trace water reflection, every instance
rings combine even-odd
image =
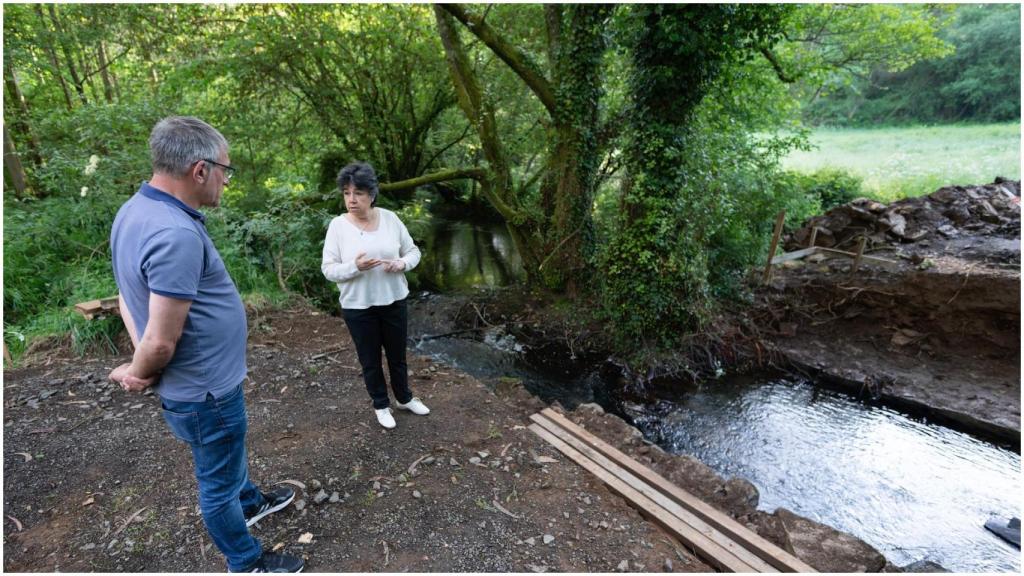
[[[921,559],[932,560],[953,571],[1020,571],[1020,551],[982,528],[991,514],[1020,517],[1020,456],[953,430],[916,421],[893,411],[861,405],[840,394],[819,390],[810,385],[779,380],[765,382],[735,381],[718,382],[680,402],[660,401],[656,407],[644,407],[636,420],[645,435],[675,453],[689,453],[727,477],[740,476],[754,482],[761,494],[760,508],[769,511],[781,506],[862,538],[899,566]]]
[[[498,287],[512,284],[523,277],[521,258],[515,250],[506,227],[502,224],[481,224],[436,218],[426,238],[416,239],[423,253],[422,261],[415,271],[420,288],[440,292],[447,292],[479,287]]]

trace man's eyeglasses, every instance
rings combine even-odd
[[[221,167],[224,171],[226,180],[230,181],[236,171],[236,168],[232,166],[223,164],[209,159],[204,159],[205,162]]]

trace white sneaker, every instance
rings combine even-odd
[[[404,410],[408,410],[418,415],[426,415],[430,413],[429,408],[424,405],[418,398],[414,397],[408,403],[404,404],[396,402],[397,407]]]
[[[389,408],[375,410],[376,417],[381,426],[387,429],[395,429],[396,423]]]

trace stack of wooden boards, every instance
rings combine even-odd
[[[119,314],[119,299],[116,295],[111,297],[79,303],[75,305],[75,310],[89,320],[107,315],[114,315]]]
[[[705,561],[719,570],[730,572],[816,572],[813,568],[791,554],[769,542],[738,522],[687,492],[591,434],[552,409],[548,408],[531,416],[530,429],[565,455],[596,476],[640,511],[692,549]]]

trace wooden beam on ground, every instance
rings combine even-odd
[[[773,265],[782,263],[787,261],[801,259],[816,253],[819,251],[819,247],[809,247],[790,252],[781,254],[772,258],[771,262]]]
[[[798,260],[817,253],[822,253],[839,255],[851,258],[856,258],[858,253],[820,246],[813,246],[781,254],[773,258],[771,262],[773,265],[792,260]],[[862,253],[860,261],[885,267],[891,267],[896,266],[900,263],[894,260],[867,255]]]
[[[564,416],[547,407],[540,413],[551,421],[569,432],[613,462],[660,492],[711,526],[778,570],[785,572],[816,572],[815,569],[779,547],[766,540],[727,515],[674,484],[588,432]]]
[[[691,526],[674,515],[668,514],[656,503],[635,488],[618,478],[560,439],[540,424],[530,424],[529,429],[581,466],[596,476],[611,488],[629,501],[648,517],[686,544],[696,550],[701,557],[717,569],[732,572],[754,572],[753,567],[739,560],[735,555],[712,540],[710,536]]]
[[[561,440],[662,508],[662,513],[668,513],[695,529],[724,550],[757,572],[778,572],[773,567],[686,509],[670,499],[666,495],[621,467],[554,422],[540,414],[535,414],[530,418]]]
[[[116,294],[115,296],[106,298],[79,303],[74,306],[75,310],[81,314],[87,319],[91,320],[98,316],[110,314],[119,314],[119,298]]]
[[[864,261],[881,265],[898,265],[899,261],[862,254],[861,258]],[[856,253],[833,248],[821,247],[817,247],[818,252],[837,254],[853,258],[857,255]]]

